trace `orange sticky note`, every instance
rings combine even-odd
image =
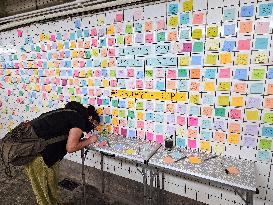
[[[220,64],[228,64],[232,63],[232,57],[231,53],[220,53]]]
[[[242,96],[237,96],[239,97],[235,96],[237,97],[232,97],[231,104],[231,106],[237,107],[241,107],[244,106],[245,102],[244,97]]]
[[[203,107],[202,110],[202,115],[210,117],[211,115],[212,117],[213,109],[212,107],[211,107]]]
[[[238,174],[239,172],[238,168],[233,166],[231,166],[226,169],[226,170],[228,174]]]
[[[241,131],[241,125],[238,123],[230,123],[229,126],[229,132],[232,133],[240,133]]]
[[[190,156],[189,158],[188,156],[188,161],[192,164],[200,164],[201,162],[201,158],[196,156]]]
[[[265,98],[264,100],[264,104],[265,108],[273,108],[273,98]]]
[[[249,21],[245,21],[239,22],[239,32],[242,33],[248,33],[252,32],[253,23],[250,19]]]
[[[240,136],[241,135],[232,133],[230,134],[229,134],[228,138],[228,142],[231,144],[238,144],[239,142]]]
[[[246,87],[247,89],[246,83],[235,83],[234,86],[234,92],[245,93],[246,91]]]
[[[170,156],[166,156],[163,158],[163,162],[166,164],[170,164],[174,163],[174,159]]]
[[[215,132],[214,133],[214,137],[213,138],[217,141],[221,142],[225,141],[225,137],[226,139],[225,134],[225,133],[217,131]]]
[[[201,75],[201,73],[200,69],[191,69],[190,72],[190,78],[193,79],[200,79]]]
[[[200,148],[201,150],[210,152],[211,150],[211,143],[208,141],[201,141],[200,144]]]
[[[268,84],[267,87],[267,94],[273,94],[273,84]]]
[[[204,91],[208,92],[211,91],[215,91],[215,83],[213,82],[204,82]]]

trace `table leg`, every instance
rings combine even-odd
[[[100,161],[101,165],[101,169],[102,177],[101,192],[104,193],[105,189],[105,174],[103,168],[104,159],[103,161],[104,157],[102,153],[101,154],[101,163]]]
[[[154,178],[154,172],[151,168],[150,170],[150,179],[149,194],[149,205],[150,205],[154,204],[152,203],[153,201],[153,192]]]
[[[85,160],[85,155],[84,148],[82,149],[81,150],[82,166],[82,179],[83,193],[83,197],[84,205],[86,205],[86,187],[85,174],[85,170],[84,168],[85,164],[84,166]]]
[[[253,192],[246,192],[246,205],[253,205],[253,194],[254,196]]]
[[[144,205],[147,205],[147,170],[145,166],[145,164],[142,168],[143,181],[144,191],[143,197],[144,203]]]
[[[156,171],[156,188],[157,200],[157,204],[160,204],[160,198],[159,200],[160,194],[160,181],[159,172],[157,168]]]
[[[164,185],[165,181],[165,175],[163,171],[162,174],[162,183],[161,181],[162,185],[161,192],[162,201],[161,199],[162,205],[165,205],[165,194],[164,187],[165,189]]]

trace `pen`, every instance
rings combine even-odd
[[[184,156],[180,158],[173,162],[175,163],[183,159],[187,158],[187,156]]]
[[[204,161],[205,161],[218,157],[218,155],[213,155],[215,156],[212,156],[203,160]]]

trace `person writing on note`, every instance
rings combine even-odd
[[[79,150],[93,143],[97,142],[97,136],[93,135],[85,139],[81,139],[83,135],[83,131],[87,133],[94,129],[100,122],[99,116],[94,107],[90,105],[86,108],[80,103],[72,101],[67,103],[64,108],[62,108],[45,113],[41,115],[37,118],[29,122],[38,137],[48,139],[63,135],[68,136],[64,140],[48,145],[35,159],[24,166],[25,170],[30,181],[38,204],[41,205],[55,205],[60,204],[58,193],[58,185],[59,163],[67,153],[71,153]]]

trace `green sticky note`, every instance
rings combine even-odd
[[[266,71],[264,70],[266,69],[253,69],[252,72],[252,76],[251,76],[253,80],[263,80],[265,76]]]
[[[116,77],[116,70],[110,70],[110,77]]]
[[[270,139],[260,139],[259,148],[269,150],[271,150],[272,144],[272,140]]]
[[[128,122],[127,126],[128,125],[129,128],[135,128],[135,121],[133,120],[128,120],[127,124]]]
[[[263,120],[266,124],[267,123],[273,124],[273,113],[265,113],[264,116]]]
[[[139,110],[143,110],[143,102],[137,102],[136,105],[136,109]]]
[[[85,51],[85,57],[86,59],[90,59],[91,58],[91,54],[90,50],[86,50],[88,51]]]
[[[118,107],[118,100],[114,100],[113,98],[112,103],[113,108],[114,107]]]
[[[119,35],[118,37],[117,35],[116,41],[118,45],[123,45],[124,43],[124,37]]]
[[[41,50],[40,46],[36,46],[36,52],[40,52]]]
[[[75,99],[75,101],[80,102],[81,102],[82,99],[81,96],[76,96]]]
[[[25,108],[26,111],[29,111],[30,110],[28,105],[26,105]]]
[[[125,33],[130,34],[128,33],[133,33],[133,25],[129,24],[127,24],[125,28]]]
[[[125,110],[119,110],[119,114],[118,112],[119,117],[124,118],[126,117],[126,113]]]
[[[134,111],[130,110],[128,112],[128,118],[134,119],[135,117]]]
[[[75,93],[75,89],[73,88],[68,88],[68,92],[70,95],[74,95]]]
[[[186,69],[178,69],[178,77],[187,77],[188,75],[188,70]]]
[[[157,40],[158,42],[165,41],[165,32],[161,32],[157,33]]]
[[[88,70],[86,74],[87,79],[88,77],[92,77],[93,73],[92,74],[92,70]]]
[[[199,52],[197,53],[202,52],[203,52],[203,42],[194,42],[193,47],[192,53],[193,52]]]
[[[215,116],[224,117],[225,117],[225,108],[215,108]]]
[[[145,77],[153,77],[153,70],[145,70]]]
[[[19,96],[23,96],[24,94],[24,92],[20,90],[19,92]]]
[[[57,93],[60,94],[62,94],[62,90],[63,88],[62,87],[58,87],[57,89]]]
[[[18,60],[18,57],[15,53],[13,56],[13,60]]]

